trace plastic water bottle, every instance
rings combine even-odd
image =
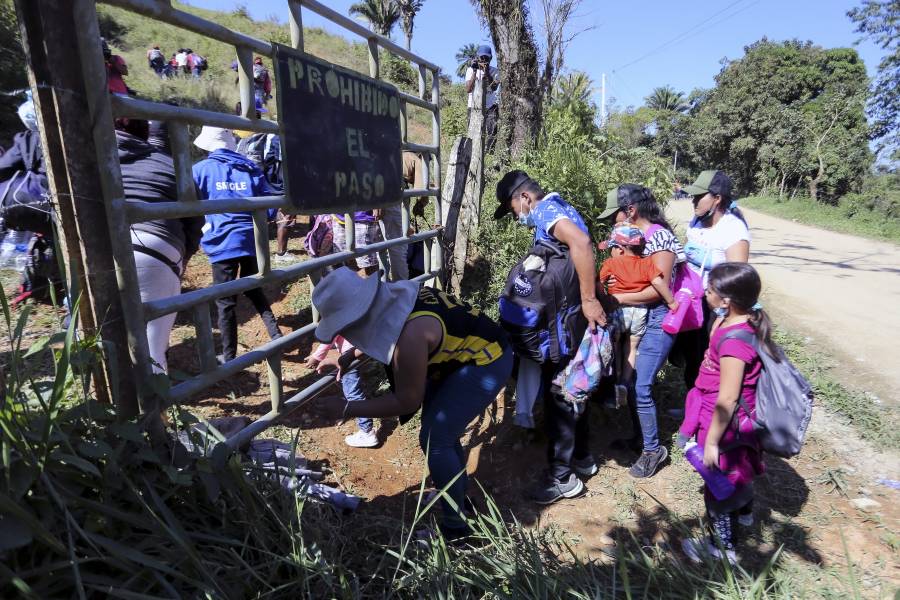
[[[662,329],[669,334],[677,334],[680,330],[690,305],[693,295],[691,291],[686,288],[682,288],[675,294],[674,298],[678,305],[677,310],[668,312],[663,319],[662,324]]]
[[[27,252],[27,248],[31,233],[30,232],[10,230],[6,233],[0,246],[0,268],[17,268],[20,257],[24,258]]]
[[[709,469],[703,462],[704,450],[697,443],[686,445],[685,452],[685,456],[688,461],[702,477],[713,496],[720,501],[727,499],[735,492],[735,486],[727,477],[723,472],[718,469]]]

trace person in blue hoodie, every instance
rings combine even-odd
[[[251,160],[236,152],[235,136],[231,130],[205,126],[193,144],[211,153],[193,166],[193,176],[200,200],[209,200],[270,195],[276,193],[269,185],[259,167]],[[223,283],[258,273],[252,212],[207,214],[200,245],[211,262],[214,284]],[[235,358],[237,347],[237,323],[235,311],[237,295],[216,300],[223,352],[219,360],[225,362]],[[271,339],[281,338],[281,334],[269,303],[262,289],[255,288],[244,293],[262,318]],[[268,216],[270,220],[275,217],[276,209],[271,209]]]

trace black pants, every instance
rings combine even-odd
[[[558,480],[567,480],[572,473],[572,461],[589,456],[589,402],[585,402],[584,413],[576,416],[572,404],[565,400],[560,390],[552,385],[552,380],[564,366],[547,364],[543,369],[544,411],[545,432],[548,439],[548,461],[551,476]]]
[[[237,302],[237,295],[219,299],[215,301],[218,312],[218,325],[221,333],[223,354],[225,360],[235,359],[237,348],[237,322],[235,310]],[[256,256],[244,256],[237,258],[224,260],[212,264],[213,282],[217,284],[233,281],[239,277],[244,277],[256,274],[258,270]],[[282,337],[268,300],[260,288],[256,288],[243,293],[252,302],[256,310],[262,318],[270,337],[274,339]]]

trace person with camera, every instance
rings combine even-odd
[[[490,64],[492,57],[492,49],[485,44],[478,47],[476,57],[472,62],[465,75],[465,85],[468,96],[468,110],[469,118],[474,105],[474,87],[476,81],[486,80],[485,101],[485,114],[484,129],[486,133],[486,152],[492,152],[498,124],[499,109],[498,98],[500,82],[499,70]]]

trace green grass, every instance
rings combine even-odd
[[[841,364],[811,348],[805,338],[780,329],[775,332],[775,341],[782,346],[792,361],[810,382],[814,389],[816,402],[848,424],[864,439],[869,441],[881,450],[900,448],[900,419],[895,408],[877,403],[871,395],[848,388],[839,381]]]
[[[873,239],[900,243],[900,219],[887,217],[875,211],[858,211],[852,216],[848,216],[848,210],[843,205],[833,206],[813,201],[805,197],[797,197],[792,200],[779,198],[775,196],[755,196],[740,200],[740,205],[779,217],[837,232],[850,234]]]

